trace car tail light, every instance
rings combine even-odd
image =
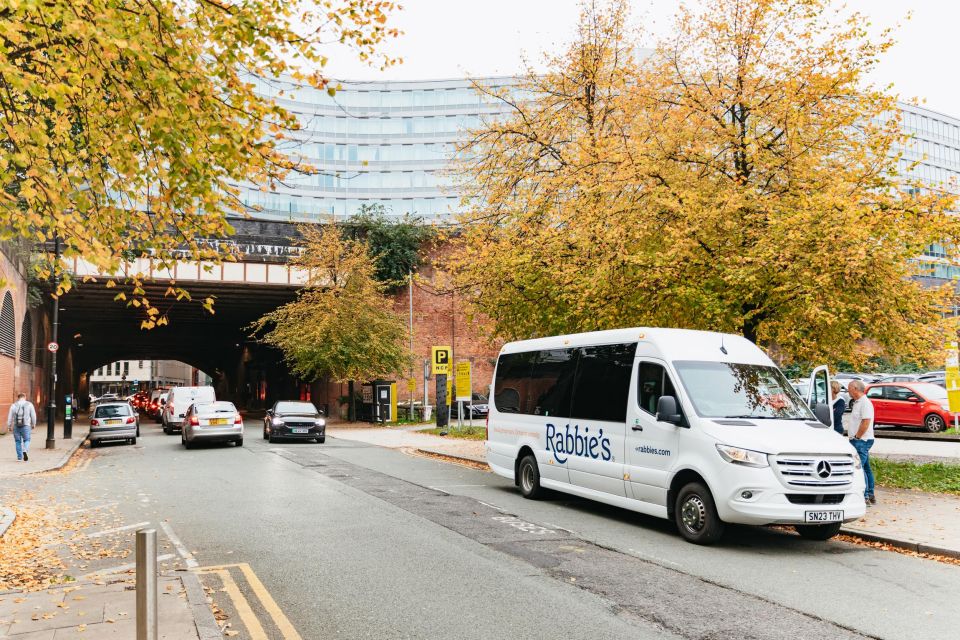
[[[242,417],[238,413],[235,418],[234,423],[236,425],[242,425],[243,423]]]
[[[99,426],[99,421],[96,419],[92,419],[91,422],[91,426]]]
[[[126,424],[134,424],[135,422],[135,418],[133,417],[128,417],[125,421]]]
[[[194,416],[190,417],[190,422],[191,426],[199,426],[199,421],[198,417]]]

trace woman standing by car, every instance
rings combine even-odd
[[[833,413],[833,429],[841,435],[845,434],[843,422],[843,416],[846,409],[846,403],[843,397],[841,397],[841,385],[835,379],[830,382],[834,400],[832,407]]]

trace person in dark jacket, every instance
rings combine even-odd
[[[835,380],[831,382],[831,388],[834,398],[832,407],[833,413],[833,427],[835,431],[841,435],[845,434],[843,422],[843,416],[846,409],[846,402],[840,395],[841,389],[841,385]]]

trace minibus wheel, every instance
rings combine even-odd
[[[842,523],[832,523],[816,525],[795,525],[794,527],[797,533],[802,537],[809,540],[825,541],[837,535],[841,529]]]
[[[520,460],[518,467],[518,472],[519,486],[522,494],[525,498],[532,499],[537,499],[543,495],[544,491],[540,484],[540,476],[537,464],[536,459],[533,455],[528,455]]]
[[[686,485],[678,492],[674,512],[675,521],[680,533],[687,541],[697,544],[710,544],[720,539],[724,531],[724,524],[718,516],[712,496],[708,488],[699,482],[691,482]]]

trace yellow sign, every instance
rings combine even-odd
[[[461,361],[456,363],[456,400],[459,401],[469,402],[471,398],[472,394],[471,365],[470,361]]]
[[[413,393],[416,389],[417,384],[415,379],[412,378],[408,380],[407,384],[407,388],[409,392]]]
[[[451,366],[451,348],[448,346],[432,346],[431,370],[433,375],[449,375]]]
[[[448,377],[446,381],[446,406],[450,406],[452,402],[452,379]]]
[[[945,383],[947,388],[949,409],[952,412],[960,412],[960,359],[958,359],[958,345],[956,341],[952,341],[948,345],[945,372]]]

